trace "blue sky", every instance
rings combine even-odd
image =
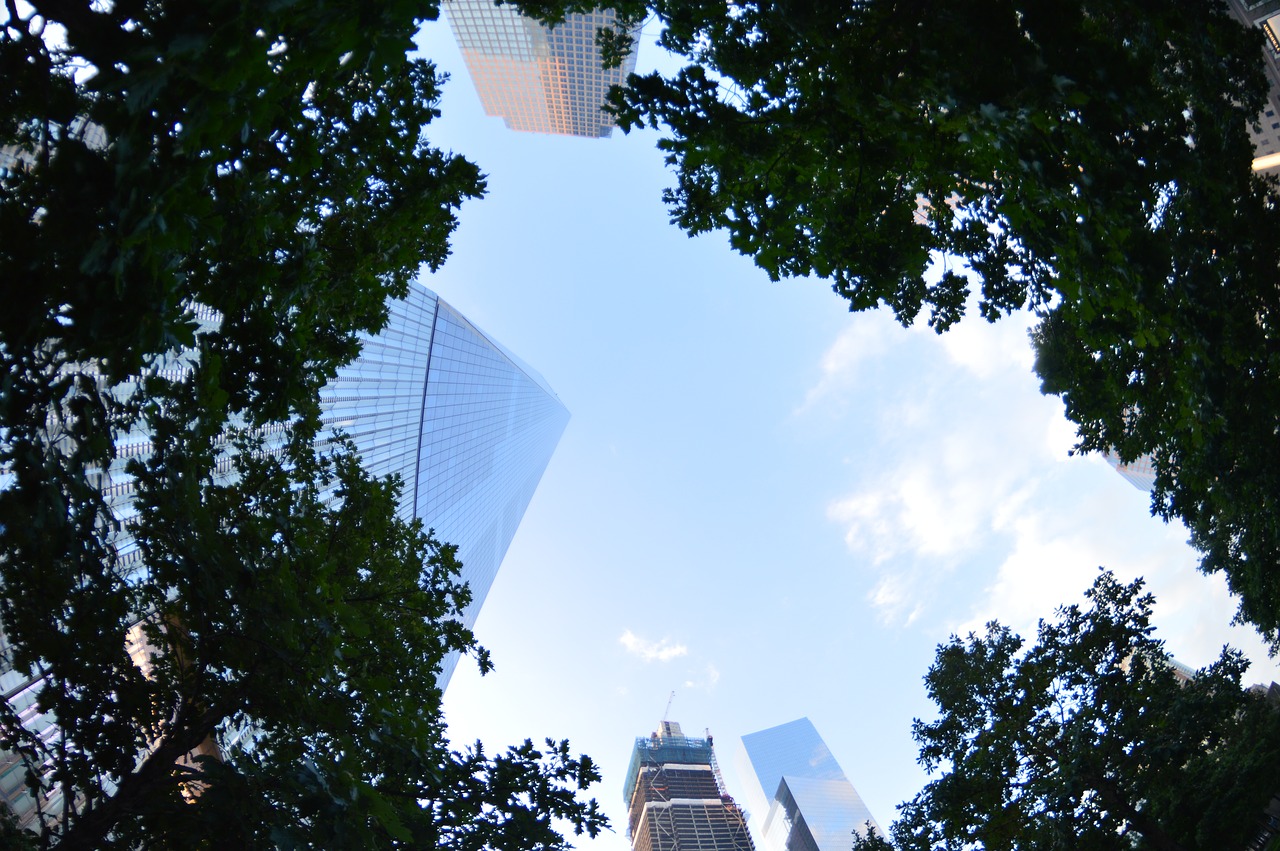
[[[947,336],[897,326],[886,312],[853,316],[821,281],[771,282],[719,234],[691,239],[670,223],[659,196],[671,181],[650,132],[593,140],[515,133],[483,114],[445,22],[423,28],[422,50],[453,76],[430,134],[434,144],[466,154],[489,175],[489,196],[464,207],[450,262],[424,282],[543,374],[573,415],[475,627],[497,668],[483,679],[464,660],[444,699],[454,744],[480,739],[492,750],[531,736],[565,738],[599,762],[605,779],[594,790],[617,830],[580,848],[627,849],[621,789],[633,739],[653,730],[675,690],[670,716],[690,733],[713,732],[731,794],[744,796],[733,758],[738,736],[808,715],[878,820],[885,825],[925,781],[910,734],[911,720],[931,713],[921,680],[939,643],[997,618],[1027,635],[1059,604],[1078,601],[1103,563],[1125,579],[1143,574],[1158,597],[1157,624],[1173,655],[1192,666],[1206,665],[1228,641],[1257,660],[1250,681],[1280,679],[1253,632],[1227,626],[1235,609],[1222,581],[1199,576],[1184,531],[1149,517],[1146,499],[1098,457],[1069,457],[1072,433],[1057,401],[1039,395],[1022,317],[989,326],[973,315]],[[641,70],[661,59],[647,36],[638,55]]]

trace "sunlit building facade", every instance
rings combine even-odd
[[[1257,127],[1249,127],[1255,151],[1254,167],[1256,171],[1280,175],[1280,0],[1228,0],[1228,8],[1239,20],[1247,25],[1258,27],[1264,35],[1263,58],[1265,72],[1270,85],[1266,104],[1262,113],[1257,117]]]
[[[753,814],[754,831],[763,851],[849,851],[854,830],[863,835],[869,823],[882,836],[882,830],[809,720],[801,719],[742,737],[741,766],[749,788],[747,802]]]
[[[1136,488],[1144,492],[1149,492],[1153,490],[1155,482],[1155,471],[1153,458],[1149,455],[1142,456],[1129,463],[1123,462],[1117,453],[1109,449],[1105,454],[1106,459],[1121,476]]]
[[[715,757],[712,737],[699,738],[685,737],[678,723],[662,721],[658,730],[649,736],[636,739],[624,787],[624,798],[628,807],[628,834],[634,851],[755,851],[744,813],[726,792]]]
[[[571,15],[553,29],[521,15],[511,6],[496,6],[492,0],[444,0],[442,6],[486,114],[503,118],[508,128],[520,131],[591,137],[608,137],[615,124],[602,109],[609,87],[622,84],[635,66],[635,46],[619,68],[604,69],[595,40],[597,29],[615,26],[616,14],[610,10]]]
[[[391,302],[389,322],[382,332],[364,339],[361,355],[322,390],[323,417],[328,429],[350,435],[369,473],[378,476],[398,475],[404,484],[398,513],[404,519],[418,517],[443,542],[455,544],[473,597],[461,619],[471,628],[568,420],[568,412],[542,377],[431,291],[414,284],[406,300]],[[0,692],[25,726],[53,746],[60,734],[55,718],[38,710],[37,698],[44,681],[31,672],[15,670],[0,630]],[[0,752],[0,805],[7,805],[24,827],[35,824],[38,811],[57,812],[62,805],[56,789],[37,802],[26,786],[26,767],[18,755]],[[117,461],[100,476],[110,509],[123,521],[133,512],[133,483],[122,468],[129,458],[144,457],[151,447],[146,434],[133,434],[117,441]],[[129,535],[123,534],[115,543],[121,570],[142,570],[142,553]],[[446,687],[458,661],[457,653],[444,661],[439,686]],[[219,318],[207,309],[196,317],[202,328],[217,324]],[[168,367],[181,372],[184,353],[177,353]],[[263,432],[268,447],[274,433]]]
[[[519,524],[568,421],[568,411],[541,376],[428,289],[414,285],[407,300],[393,302],[387,328],[364,342],[361,355],[321,392],[325,423],[351,436],[369,472],[377,476],[398,474],[404,482],[400,511],[402,518],[418,517],[441,541],[455,544],[473,597],[462,618],[472,628]],[[448,683],[458,659],[451,657],[445,664],[440,687]]]

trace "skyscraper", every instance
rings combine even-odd
[[[444,542],[457,544],[464,579],[474,595],[461,619],[471,628],[568,419],[568,412],[542,377],[426,288],[414,284],[405,300],[390,303],[390,319],[382,332],[364,339],[361,357],[343,369],[321,394],[325,426],[350,435],[372,476],[399,475],[404,484],[398,513],[405,519],[417,517]],[[60,733],[55,719],[35,705],[43,680],[29,671],[15,670],[0,629],[0,692],[27,728],[53,743]],[[0,751],[0,805],[7,805],[25,827],[36,818],[36,802],[26,786],[26,766],[18,755]],[[120,457],[102,477],[109,505],[121,518],[132,511],[133,484],[122,469],[125,459],[146,451],[147,440],[139,439],[136,452],[127,445],[117,446]],[[144,566],[136,544],[125,532],[115,542],[122,570],[141,570]],[[455,653],[445,660],[439,683],[443,690],[459,660]],[[204,328],[217,323],[218,317],[206,309],[196,317]],[[40,803],[45,812],[56,811],[56,789]]]
[[[1265,38],[1263,51],[1264,69],[1270,86],[1267,101],[1262,114],[1257,117],[1258,128],[1249,127],[1255,150],[1254,170],[1274,174],[1280,174],[1280,0],[1229,0],[1227,6],[1234,16],[1244,24],[1261,28]]]
[[[624,798],[628,807],[628,834],[634,851],[754,851],[744,813],[726,792],[715,758],[712,738],[690,738],[683,735],[679,723],[662,721],[658,731],[636,740],[624,787]]]
[[[1104,457],[1122,477],[1136,488],[1144,492],[1149,492],[1154,488],[1155,478],[1155,471],[1153,458],[1149,455],[1144,455],[1127,464],[1121,461],[1119,455],[1112,450],[1107,450]]]
[[[418,517],[441,541],[457,545],[464,578],[474,596],[462,619],[472,627],[524,513],[568,421],[568,412],[542,377],[429,290],[415,285],[406,300],[392,302],[389,322],[382,332],[365,340],[360,357],[340,373],[321,393],[325,423],[351,436],[369,472],[376,476],[399,474],[404,483],[400,509],[401,518]],[[446,661],[440,687],[448,683],[457,661],[455,656]]]
[[[506,6],[496,6],[492,0],[444,0],[443,8],[486,114],[503,117],[509,130],[592,137],[609,137],[614,123],[602,110],[609,87],[623,83],[636,64],[634,48],[619,68],[604,70],[595,40],[597,29],[616,24],[616,14],[610,10],[570,15],[552,30]]]
[[[868,822],[882,835],[882,830],[809,720],[802,718],[794,721],[742,737],[743,774],[749,778],[748,804],[756,814],[755,829],[765,851],[848,851],[854,830],[863,833]]]

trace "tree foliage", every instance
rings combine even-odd
[[[1050,621],[1040,621],[1036,644],[1030,646],[1006,627],[991,622],[984,633],[942,644],[924,682],[939,711],[937,719],[913,723],[922,765],[940,775],[904,806],[892,832],[897,848],[936,851],[968,849],[1203,849],[1242,848],[1255,834],[1264,808],[1280,786],[1280,714],[1264,697],[1241,689],[1241,678],[1248,664],[1240,653],[1226,648],[1218,660],[1183,684],[1150,624],[1152,596],[1142,593],[1141,579],[1126,586],[1104,571],[1087,593],[1088,607],[1066,606]]]
[[[1242,600],[1240,614],[1280,641],[1280,423],[1280,374],[1275,327],[1279,321],[1280,213],[1270,182],[1253,174],[1247,129],[1265,103],[1261,34],[1234,21],[1221,0],[1036,0],[926,0],[809,4],[764,0],[731,4],[656,0],[619,4],[632,21],[648,11],[661,22],[660,44],[688,62],[680,71],[633,76],[611,99],[622,128],[657,127],[676,182],[665,194],[674,222],[692,234],[720,230],[774,279],[811,276],[827,279],[854,311],[887,305],[904,325],[922,318],[941,333],[975,307],[987,321],[1028,308],[1039,317],[1037,369],[1046,392],[1062,396],[1085,451],[1115,449],[1125,461],[1152,454],[1158,474],[1152,509],[1189,525],[1207,571],[1223,571]],[[534,13],[582,4],[519,3]]]
[[[133,663],[122,640],[131,620],[79,615],[103,631],[96,652],[113,658],[117,687],[106,689],[81,666],[84,632],[64,630],[59,655],[45,654],[52,673],[40,701],[57,715],[66,751],[23,742],[46,772],[40,779],[80,804],[44,832],[59,848],[208,847],[535,849],[566,847],[558,824],[594,834],[604,824],[594,805],[578,802],[576,793],[600,778],[588,757],[572,757],[566,743],[521,746],[489,759],[479,747],[457,754],[446,743],[437,679],[444,656],[456,651],[483,653],[456,618],[469,600],[452,547],[441,545],[419,525],[397,520],[399,482],[371,480],[348,445],[318,455],[315,434],[299,425],[275,448],[256,430],[237,432],[230,453],[195,427],[155,433],[156,450],[144,464],[133,465],[140,484],[132,527],[150,575],[131,586],[134,610],[150,613],[143,625],[151,649],[145,669]],[[220,740],[222,757],[183,758],[212,736]],[[10,717],[4,732],[17,739],[22,728]],[[227,476],[216,463],[231,456],[234,470]]]
[[[475,165],[430,146],[423,129],[434,117],[442,79],[428,60],[409,57],[418,22],[439,12],[433,3],[384,0],[356,3],[283,3],[36,0],[0,10],[0,266],[7,297],[0,319],[0,605],[6,666],[39,676],[39,708],[56,716],[58,735],[41,737],[8,703],[0,707],[0,747],[22,756],[33,795],[61,790],[62,808],[41,813],[38,847],[561,848],[563,828],[594,834],[605,824],[595,805],[577,795],[599,776],[588,757],[573,757],[566,743],[524,744],[497,755],[450,749],[440,713],[439,665],[453,651],[485,656],[455,618],[468,598],[452,549],[397,513],[399,482],[370,480],[348,442],[319,434],[318,391],[385,320],[387,299],[402,295],[420,268],[444,262],[458,206],[485,188]],[[221,744],[222,758],[194,755],[212,738]]]
[[[854,830],[853,835],[852,851],[893,851],[893,846],[880,834],[869,821],[862,831]]]

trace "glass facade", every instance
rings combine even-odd
[[[426,288],[414,285],[406,299],[390,303],[390,319],[382,332],[364,339],[361,355],[321,391],[325,425],[351,437],[371,475],[399,475],[403,483],[399,513],[402,518],[418,517],[444,542],[455,544],[473,597],[462,619],[471,628],[519,524],[570,415],[543,378]],[[52,744],[60,734],[54,717],[38,711],[35,699],[43,683],[38,673],[14,670],[0,630],[0,691],[28,727]],[[128,458],[147,455],[151,442],[144,432],[119,438],[116,462],[100,475],[100,484],[117,516],[123,520],[133,512],[134,483],[122,470]],[[25,785],[25,766],[17,755],[0,752],[0,797],[26,826],[36,818],[36,802]],[[142,569],[140,551],[128,535],[115,542],[121,568]],[[444,661],[439,686],[445,689],[458,662],[456,653]],[[210,310],[197,311],[197,320],[206,328],[220,321]],[[164,368],[182,371],[184,354],[178,352]],[[46,812],[57,807],[57,792],[41,804]]]
[[[1107,460],[1125,480],[1141,491],[1149,493],[1153,490],[1155,482],[1155,471],[1152,457],[1148,455],[1141,456],[1131,463],[1127,464],[1122,462],[1118,454],[1113,451],[1109,450],[1104,454]]]
[[[415,286],[406,300],[392,303],[390,320],[382,332],[365,340],[360,359],[342,370],[321,394],[326,424],[352,437],[369,472],[378,476],[399,474],[404,484],[400,509],[402,518],[419,517],[444,542],[455,544],[473,598],[462,619],[471,628],[568,419],[568,412],[542,377],[427,289]],[[458,659],[449,658],[442,673],[441,688],[448,683]]]
[[[882,830],[809,720],[801,719],[742,737],[741,772],[749,783],[748,804],[757,814],[755,825],[759,842],[766,851],[848,851],[853,831],[863,832],[869,821],[882,836]]]
[[[598,28],[615,25],[616,15],[611,9],[567,16],[564,22],[551,30],[521,15],[510,6],[496,6],[492,0],[444,0],[443,8],[486,114],[503,117],[508,128],[520,131],[591,137],[609,137],[614,125],[612,119],[600,109],[611,86],[622,84],[635,66],[635,47],[619,68],[603,69],[595,38]]]

